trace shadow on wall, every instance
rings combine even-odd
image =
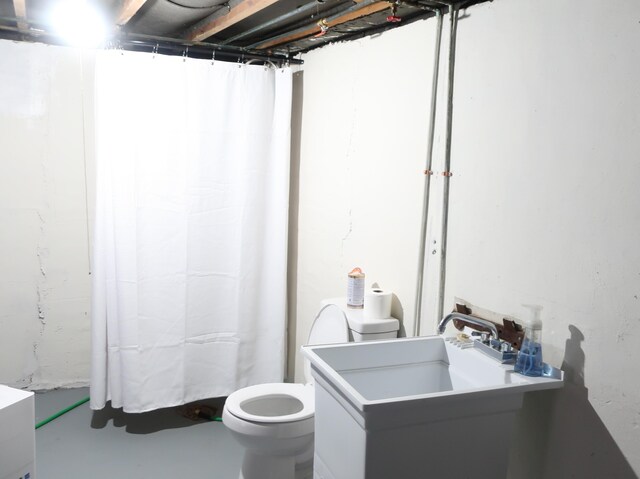
[[[571,337],[566,341],[564,361],[561,368],[565,371],[565,384],[562,389],[525,394],[523,407],[518,416],[516,426],[516,438],[511,452],[509,478],[516,479],[566,479],[570,478],[591,479],[639,479],[633,470],[588,399],[588,390],[585,386],[584,375],[585,355],[581,345],[585,337],[577,327],[569,325]]]

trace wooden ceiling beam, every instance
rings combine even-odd
[[[386,1],[381,1],[375,3],[369,4],[359,9],[351,11],[327,21],[327,25],[329,28],[379,12],[389,8],[391,4]],[[271,39],[254,47],[257,49],[265,49],[279,45],[288,43],[320,33],[320,28],[317,24],[313,26]]]
[[[253,15],[275,3],[280,0],[244,0],[237,2],[228,11],[223,7],[189,29],[183,36],[190,41],[201,41]]]
[[[19,29],[28,29],[28,24],[26,21],[27,17],[26,8],[26,0],[13,0],[13,5],[14,9],[15,17],[19,19],[17,23]]]
[[[133,17],[143,6],[147,0],[123,0],[120,7],[116,17],[116,24],[120,26],[126,25]]]

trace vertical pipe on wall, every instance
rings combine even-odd
[[[441,237],[441,256],[438,307],[437,319],[439,320],[443,317],[446,274],[447,236],[448,228],[449,200],[449,191],[451,174],[450,170],[451,162],[452,127],[453,115],[453,99],[454,77],[456,38],[457,29],[458,11],[454,6],[449,7],[450,18],[450,39],[449,50],[447,114],[446,137],[445,160],[443,175],[443,195]]]
[[[413,335],[417,337],[420,333],[420,325],[422,305],[422,300],[424,276],[424,268],[426,252],[426,242],[427,224],[429,209],[430,186],[432,173],[432,164],[434,144],[436,113],[440,55],[443,20],[441,10],[436,11],[437,20],[436,37],[434,59],[430,113],[430,121],[428,139],[428,145],[425,172],[421,228],[420,245],[418,265],[418,272],[414,316],[414,322]]]

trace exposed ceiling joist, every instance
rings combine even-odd
[[[140,10],[147,0],[123,0],[116,17],[116,24],[120,26],[127,24],[132,17]]]
[[[23,29],[28,29],[28,24],[26,21],[27,17],[26,8],[26,0],[13,0],[13,5],[16,19],[23,20],[25,21],[18,21],[18,28]]]
[[[200,50],[191,52],[196,58],[215,57],[214,51],[220,51],[222,61],[231,61],[245,54],[257,56],[251,60],[261,61],[258,57],[281,59],[294,57],[333,42],[354,39],[388,30],[432,15],[434,11],[444,14],[449,8],[460,9],[491,0],[87,0],[110,12],[113,40],[122,42],[129,49],[139,51],[162,48],[164,54],[180,54],[178,44],[184,47],[182,54],[186,56],[186,47],[201,43]],[[44,41],[61,45],[65,41],[54,32],[45,6],[55,0],[0,0],[0,39],[24,41]],[[80,11],[73,1],[72,12],[64,17],[70,21]],[[73,21],[88,24],[89,17],[85,18]]]
[[[277,2],[279,0],[243,0],[238,2],[233,6],[228,11],[224,8],[217,11],[194,26],[185,33],[184,37],[191,41],[201,41],[251,16]]]
[[[385,1],[380,1],[346,13],[329,20],[325,24],[330,28],[360,18],[382,11],[389,8],[390,4]],[[266,49],[275,46],[295,41],[319,33],[320,29],[316,24],[314,26],[298,30],[269,40],[260,44],[254,46],[258,49]]]

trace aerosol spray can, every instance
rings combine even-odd
[[[348,283],[347,306],[351,308],[363,308],[364,304],[365,275],[359,267],[355,267],[352,271],[348,273]]]

